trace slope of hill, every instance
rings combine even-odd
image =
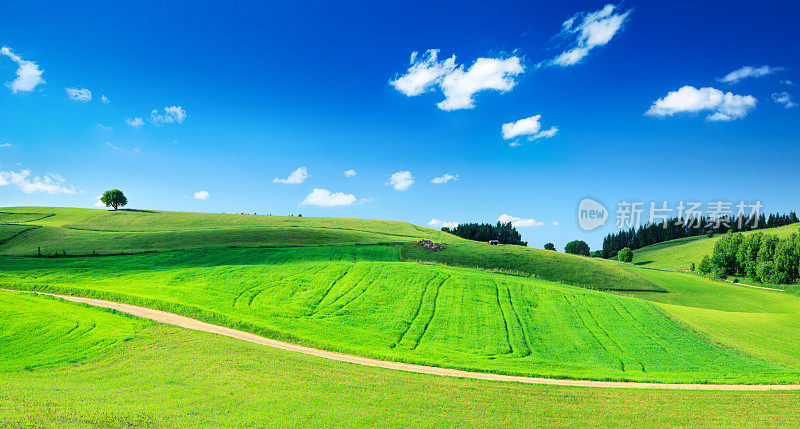
[[[5,288],[62,292],[102,298],[162,309],[280,339],[384,359],[489,372],[553,377],[668,382],[694,382],[743,383],[800,381],[800,371],[749,358],[714,345],[679,327],[646,301],[530,278],[481,272],[474,270],[397,261],[397,248],[386,246],[330,246],[281,249],[238,249],[200,250],[124,256],[60,258],[5,257],[0,283]]]
[[[633,263],[639,265],[655,268],[681,271],[690,269],[691,263],[699,264],[704,255],[711,255],[714,246],[720,235],[711,238],[701,237],[694,237],[669,241],[635,250]],[[800,224],[792,224],[779,227],[746,232],[744,234],[762,233],[776,235],[781,238],[787,237],[794,233],[800,232]]]
[[[606,261],[552,251],[512,245],[491,246],[483,244],[457,242],[446,245],[442,252],[430,252],[423,248],[406,244],[402,246],[402,256],[403,260],[434,262],[451,266],[456,266],[513,272],[523,275],[532,275],[546,280],[562,282],[591,289],[630,291],[664,291],[655,284],[639,276],[631,276],[630,272]]]
[[[705,278],[694,274],[630,267],[629,269],[664,288],[669,293],[638,293],[634,295],[654,302],[673,318],[690,327],[695,331],[714,342],[765,360],[800,369],[800,297],[785,292],[760,289]]]
[[[0,323],[0,364],[0,399],[0,427],[227,427],[306,426],[392,426],[527,426],[532,421],[559,426],[627,426],[632,421],[645,426],[800,426],[800,392],[720,392],[585,388],[527,385],[429,376],[340,363],[161,324],[139,324],[136,319],[41,296],[0,292],[0,317],[13,323]],[[70,329],[91,322],[93,329],[80,335]],[[94,342],[114,343],[98,352],[91,350]],[[22,336],[26,332],[46,333],[41,339]]]
[[[659,290],[652,283],[601,261],[553,252],[548,253],[516,246],[491,247],[428,228],[424,228],[408,223],[357,219],[293,217],[124,210],[116,211],[50,207],[0,208],[0,255],[79,255],[136,253],[194,249],[242,247],[278,247],[371,244],[409,244],[422,238],[449,245],[446,251],[434,255],[426,251],[416,255],[416,247],[405,246],[404,254],[412,258],[443,262],[452,265],[475,266],[521,271],[547,280],[560,281],[583,287],[604,290]]]

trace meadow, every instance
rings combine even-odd
[[[514,246],[490,246],[406,223],[349,219],[24,207],[0,209],[0,288],[74,294],[156,308],[290,342],[381,359],[495,373],[577,379],[689,383],[800,383],[800,296],[742,286],[685,273],[656,269],[714,246],[712,237],[661,244],[635,253],[647,263],[635,265]],[[705,392],[536,386],[420,375],[334,362],[166,325],[42,296],[0,291],[0,426],[121,426],[376,425],[530,425],[531,421],[557,426],[638,425],[797,425],[799,392]],[[422,237],[444,245],[442,252],[432,252],[411,244]],[[767,231],[788,234],[795,231],[785,227]]]
[[[741,351],[755,357],[795,368],[800,367],[800,296],[786,292],[760,289],[707,278],[694,274],[639,268],[629,269],[661,286],[670,293],[638,293],[634,295],[654,302],[669,315],[715,343]]]
[[[17,341],[12,347],[0,341],[0,427],[147,427],[340,426],[485,426],[514,427],[536,425],[595,427],[600,426],[797,426],[800,422],[800,392],[723,392],[585,388],[527,385],[431,376],[352,365],[274,349],[206,333],[143,321],[124,315],[46,297],[0,291],[0,313],[8,323],[0,324],[0,337]],[[78,335],[74,326],[94,326]],[[94,344],[105,344],[101,352],[94,350]],[[28,336],[23,332],[36,332],[44,335]],[[26,361],[39,363],[25,369]]]
[[[430,252],[423,248],[407,244],[402,246],[402,256],[403,260],[434,262],[445,265],[490,270],[500,270],[544,279],[592,289],[605,290],[650,291],[663,291],[659,286],[605,261],[557,252],[512,245],[497,245],[493,246],[464,242],[455,242],[446,245],[446,250],[441,252]]]
[[[489,372],[550,377],[667,382],[763,383],[799,381],[799,371],[747,357],[711,344],[679,326],[645,301],[542,280],[437,265],[400,262],[394,246],[326,246],[300,248],[181,251],[141,255],[62,258],[35,258],[5,257],[0,286],[7,288],[77,294],[157,308],[291,342],[384,359]]]

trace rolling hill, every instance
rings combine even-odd
[[[694,383],[800,383],[800,296],[777,291],[762,290],[651,267],[674,264],[714,243],[707,239],[661,244],[637,255],[657,255],[650,264],[638,266],[515,246],[488,246],[406,223],[349,219],[24,207],[0,209],[0,288],[64,293],[105,299],[159,309],[285,341],[379,359],[485,372],[573,379]],[[386,398],[404,409],[391,417],[404,422],[431,422],[419,417],[436,409],[442,422],[464,421],[492,410],[487,423],[502,424],[536,418],[575,422],[567,407],[579,398],[583,409],[597,409],[597,416],[584,417],[583,423],[621,421],[627,413],[638,414],[640,421],[656,424],[760,421],[774,423],[755,409],[737,406],[743,400],[792,422],[800,393],[640,392],[530,386],[451,379],[354,366],[246,344],[50,298],[2,291],[0,297],[0,400],[11,405],[0,407],[0,423],[52,422],[51,414],[64,424],[181,426],[190,415],[201,415],[208,425],[249,425],[286,417],[296,422],[368,422],[383,411]],[[664,421],[662,411],[630,404],[631,399],[667,401],[677,420]],[[423,237],[444,244],[442,252],[432,252],[412,244]],[[156,404],[171,403],[173,407],[135,405],[145,390]],[[301,408],[308,414],[304,421],[295,411],[302,400],[318,402]],[[518,401],[536,401],[537,407],[516,407]],[[121,399],[99,403],[96,394]],[[419,393],[403,396],[396,393],[410,388]],[[234,397],[238,413],[227,412]],[[355,390],[364,391],[355,403],[351,399]]]
[[[710,238],[704,236],[673,240],[641,248],[634,251],[633,264],[654,268],[681,271],[689,270],[692,263],[699,264],[703,256],[712,254],[714,245],[721,236],[717,236]],[[787,237],[794,233],[800,232],[800,224],[792,224],[779,227],[746,232],[742,234],[762,233],[776,235],[781,238]]]
[[[658,290],[657,286],[639,277],[600,261],[554,252],[550,253],[516,246],[491,246],[462,239],[453,235],[403,222],[334,218],[294,217],[125,210],[116,211],[49,207],[14,207],[0,209],[0,255],[34,256],[40,253],[45,256],[122,254],[197,249],[391,244],[403,246],[405,256],[453,264],[489,268],[499,268],[523,272],[546,280],[566,282],[579,286],[602,290]],[[437,255],[418,254],[410,244],[420,239],[427,239],[453,246]]]

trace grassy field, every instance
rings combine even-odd
[[[411,242],[421,238],[443,241],[460,241],[460,238],[431,229],[401,222],[354,219],[212,214],[134,210],[110,211],[106,210],[45,207],[17,207],[13,208],[0,208],[0,224],[19,224],[38,227],[0,244],[0,255],[37,255],[39,251],[46,255],[62,254],[77,255],[132,253],[207,248],[315,246],[333,244],[373,244]]]
[[[315,248],[205,250],[122,256],[67,258],[35,258],[5,257],[0,286],[28,290],[58,291],[105,298],[173,311],[189,316],[295,342],[385,359],[482,371],[552,377],[671,382],[775,382],[800,381],[800,372],[750,358],[715,346],[673,323],[646,301],[541,280],[437,265],[399,262],[395,246],[328,246]]]
[[[800,297],[786,292],[759,289],[706,278],[693,274],[631,267],[633,271],[666,289],[670,293],[638,293],[634,295],[655,302],[670,316],[715,342],[744,352],[752,356],[800,369]]]
[[[461,266],[471,268],[494,269],[531,275],[548,280],[567,283],[576,286],[602,290],[627,290],[660,291],[658,286],[621,268],[603,261],[557,252],[512,245],[491,246],[481,243],[458,243],[447,244],[442,252],[431,252],[423,248],[407,244],[402,246],[402,256],[404,260],[433,262],[453,266]]]
[[[581,388],[527,385],[446,378],[357,366],[274,349],[205,333],[138,321],[133,318],[44,297],[0,292],[0,315],[14,315],[13,323],[0,324],[0,338],[18,337],[20,332],[44,332],[46,337],[11,347],[0,341],[0,426],[7,427],[182,427],[257,426],[488,426],[515,427],[536,425],[597,427],[602,426],[796,426],[800,424],[800,392],[709,392]],[[94,328],[79,335],[71,328],[89,323]],[[93,343],[107,344],[99,353]]]
[[[32,256],[37,255],[84,255],[156,252],[176,250],[241,247],[277,247],[370,244],[403,244],[405,259],[419,259],[455,265],[519,271],[541,278],[599,290],[657,290],[656,286],[628,272],[597,260],[515,246],[488,246],[431,229],[400,222],[353,219],[292,217],[123,210],[117,211],[48,207],[0,208],[0,255]],[[419,239],[430,239],[446,245],[448,250],[435,254],[409,244]],[[16,223],[26,226],[6,225],[2,223]],[[3,235],[11,239],[4,243]]]
[[[635,250],[633,262],[635,264],[653,268],[684,271],[689,270],[692,263],[698,265],[703,257],[712,254],[714,246],[720,235],[711,238],[701,237],[692,237],[688,239],[682,239],[665,242]],[[743,234],[751,234],[759,232],[775,235],[781,238],[787,237],[794,233],[800,232],[800,224],[793,224],[780,227],[748,232]]]
[[[676,267],[712,248],[714,239],[700,238],[660,244],[635,252],[639,266],[514,246],[490,246],[406,223],[347,219],[25,207],[0,210],[0,256],[0,287],[70,293],[158,308],[278,339],[376,358],[472,370],[561,378],[669,382],[757,383],[800,382],[800,295],[756,289],[650,267]],[[800,392],[710,392],[615,390],[522,385],[442,378],[343,364],[159,324],[45,297],[0,291],[0,426],[237,426],[262,425],[517,426],[536,423],[563,426],[657,425],[798,425]],[[445,251],[434,253],[410,244],[423,237],[445,245]],[[32,258],[40,249],[45,256],[138,253],[133,255]],[[786,235],[797,230],[795,225],[766,231]]]

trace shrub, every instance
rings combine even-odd
[[[632,262],[633,258],[633,253],[630,248],[626,247],[619,251],[617,257],[619,261],[628,263]]]
[[[710,273],[713,268],[710,258],[706,255],[707,256],[704,256],[700,263],[699,267],[699,271],[704,274],[706,274]]]
[[[545,244],[544,247],[545,250],[551,250],[555,251],[556,249],[555,245],[553,243],[549,242]]]

